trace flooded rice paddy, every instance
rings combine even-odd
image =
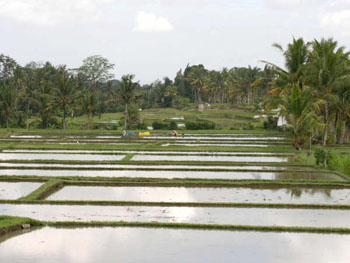
[[[35,200],[36,204],[3,200],[0,204],[0,215],[28,217],[42,221],[101,222],[148,222],[226,225],[338,228],[350,228],[350,210],[345,206],[350,204],[350,188],[346,186],[347,180],[331,172],[322,172],[310,166],[294,166],[295,154],[286,151],[284,146],[290,144],[289,139],[278,136],[265,136],[261,134],[186,134],[177,138],[157,135],[128,140],[113,132],[91,134],[18,134],[0,140],[4,142],[33,144],[40,149],[4,149],[0,154],[0,176],[19,176],[11,179],[22,180],[53,179],[59,183],[73,179],[89,186],[67,185],[46,199],[54,201],[90,201],[165,202],[174,204],[122,205],[86,205],[50,204],[46,201]],[[141,228],[119,227],[58,229],[46,227],[19,235],[0,237],[0,262],[111,262],[117,260],[121,262],[288,262],[347,262],[349,257],[350,235],[322,234],[249,232],[239,231],[215,231],[156,228]],[[238,187],[239,182],[233,187],[225,187],[226,181],[222,180],[222,187],[196,187],[192,184],[179,186],[169,185],[161,187],[159,182],[163,179],[178,178],[242,180],[254,180],[254,188]],[[37,189],[43,183],[15,182],[0,182],[0,199],[18,199]],[[120,182],[128,182],[122,178],[151,178],[156,186],[91,186],[91,177],[120,178]],[[290,204],[346,205],[340,209],[336,206],[325,209],[290,208]],[[131,145],[144,150],[97,150],[108,149],[102,145]],[[252,203],[271,204],[284,204],[279,208],[258,208]],[[189,146],[188,151],[178,151],[166,150],[166,146]],[[69,148],[78,148],[77,144],[90,144],[89,150],[69,150]],[[61,149],[43,150],[48,144],[62,144]],[[263,147],[281,147],[280,152],[267,152]],[[259,180],[278,180],[268,186],[259,184]],[[246,207],[222,207],[226,204],[244,203]],[[228,146],[218,153],[210,146]],[[203,152],[195,146],[204,146],[215,151]],[[132,158],[126,163],[118,163],[126,156]],[[341,181],[337,189],[330,188],[337,181]],[[190,165],[185,161],[197,161],[196,165]],[[101,161],[116,161],[107,165]],[[221,203],[220,207],[213,207],[215,203]],[[100,179],[93,178],[98,185]],[[225,162],[215,165],[214,161]],[[77,165],[73,161],[83,161]],[[293,182],[298,182],[298,186],[293,186]],[[45,160],[44,165],[38,162]]]
[[[122,206],[70,205],[52,205],[0,204],[0,215],[6,215],[28,217],[39,220],[56,221],[74,221],[78,222],[101,221],[151,222],[183,223],[206,224],[241,225],[258,226],[322,227],[345,228],[350,228],[350,210],[316,209],[255,208],[209,207],[174,207],[152,206]]]
[[[52,169],[57,168],[65,168],[69,169],[73,168],[80,169],[92,168],[97,169],[151,169],[164,170],[169,169],[173,170],[180,169],[184,169],[189,170],[194,169],[198,170],[199,169],[232,170],[232,171],[239,170],[244,170],[248,171],[252,170],[256,170],[261,172],[279,170],[284,170],[301,171],[314,170],[310,167],[298,166],[275,166],[253,165],[214,165],[195,165],[167,164],[157,165],[149,164],[145,165],[139,164],[132,165],[134,164],[70,164],[48,163],[12,163],[0,162],[0,167],[26,167],[30,168],[41,167],[48,167]]]
[[[275,153],[271,152],[256,152],[252,151],[246,152],[209,152],[201,151],[203,152],[195,151],[142,151],[120,150],[57,150],[23,149],[11,149],[7,150],[3,150],[3,153],[46,153],[44,154],[51,153],[60,153],[83,154],[127,154],[129,153],[150,155],[154,154],[169,155],[211,155],[215,156],[226,155],[230,156],[243,155],[241,156],[250,155],[261,155],[265,156],[274,155],[291,156],[295,154],[293,153],[279,152]]]
[[[350,204],[350,189],[339,189],[295,188],[273,189],[237,188],[236,187],[226,188],[211,188],[189,187],[121,187],[77,186],[65,186],[65,187],[47,198],[47,200],[98,200],[148,202],[191,202],[214,203],[282,203],[305,204]]]
[[[247,180],[252,179],[256,180],[260,179],[265,180],[316,180],[339,181],[344,181],[344,179],[335,174],[329,173],[299,172],[258,172],[246,171],[248,172],[240,171],[159,171],[129,170],[66,170],[60,169],[56,170],[50,169],[0,169],[0,175],[15,176],[33,176],[56,177],[67,177],[71,176],[90,177],[128,177],[133,178],[137,177],[146,178],[165,178],[169,179],[178,178],[189,178],[212,179],[226,179]]]
[[[42,185],[42,183],[22,182],[0,182],[0,199],[17,199],[19,198],[27,195],[38,188]]]
[[[141,155],[137,154],[132,157],[132,159],[130,160],[137,161],[192,161],[212,161],[235,162],[287,162],[289,158],[285,157],[281,157],[261,156],[250,157],[244,156],[190,156],[192,157],[178,155],[174,156],[175,155]]]
[[[111,161],[124,159],[125,155],[99,155],[95,154],[91,155],[87,154],[84,155],[80,154],[62,154],[56,153],[58,154],[50,153],[43,154],[27,153],[0,153],[0,160],[55,160],[78,161]]]
[[[350,243],[350,235],[295,233],[270,233],[235,231],[167,229],[119,227],[115,228],[110,227],[98,228],[55,228],[45,227],[21,235],[15,236],[0,244],[0,254],[3,262],[43,263],[52,262],[72,263],[101,262],[129,262],[152,262],[157,263],[170,262],[201,262],[205,263],[218,262],[261,262],[265,263],[272,262],[310,262],[327,263],[331,262],[346,263],[350,257],[349,247]]]

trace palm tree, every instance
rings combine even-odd
[[[310,62],[310,72],[313,77],[312,83],[317,87],[318,91],[319,98],[324,99],[323,114],[323,122],[324,126],[323,137],[323,145],[326,145],[328,133],[329,111],[329,104],[334,98],[334,91],[336,83],[345,73],[345,64],[350,53],[344,53],[344,47],[337,48],[337,42],[331,38],[329,39],[321,39],[321,41],[314,40],[312,43],[312,51],[309,58]]]
[[[66,129],[66,114],[68,107],[69,109],[79,95],[79,94],[76,89],[75,85],[73,85],[73,80],[71,76],[68,71],[67,71],[65,66],[60,66],[57,71],[57,85],[55,86],[53,91],[55,96],[55,105],[60,106],[63,112],[63,129]]]
[[[305,86],[302,90],[298,85],[294,84],[292,87],[290,94],[285,93],[280,97],[279,106],[281,110],[280,114],[286,118],[287,122],[287,127],[290,128],[294,136],[293,146],[299,150],[301,146],[305,141],[305,137],[309,135],[310,131],[316,128],[318,123],[317,114],[319,110],[319,105],[322,101],[313,102],[311,89]]]
[[[36,68],[37,64],[35,63],[31,63],[22,68],[22,79],[23,77],[22,87],[18,96],[22,98],[25,105],[26,119],[26,129],[28,132],[29,128],[29,122],[30,114],[32,110],[33,106],[37,105],[38,103],[37,99],[35,95],[35,80]]]
[[[9,84],[1,85],[0,88],[0,105],[4,116],[6,121],[6,127],[8,131],[9,129],[9,122],[11,115],[11,114],[15,107],[16,93],[16,91],[12,82],[9,82]]]
[[[346,131],[346,123],[350,118],[350,86],[348,82],[348,80],[342,80],[337,89],[336,98],[336,102],[335,104],[341,119],[341,134],[339,140],[339,144],[343,144],[345,139]]]
[[[272,45],[282,52],[285,60],[285,66],[286,70],[281,68],[274,64],[266,61],[261,61],[269,65],[274,70],[278,77],[274,83],[275,93],[282,93],[286,91],[292,87],[292,85],[296,84],[302,89],[304,84],[306,80],[306,68],[308,60],[309,48],[309,44],[304,42],[303,38],[297,39],[293,38],[293,42],[287,46],[287,49],[283,49],[281,45],[276,43]]]
[[[88,122],[91,123],[93,116],[96,110],[96,97],[94,92],[87,90],[82,97],[82,108],[83,112],[87,114],[88,118]]]
[[[201,91],[203,90],[204,84],[204,78],[207,72],[203,65],[196,65],[198,66],[193,66],[191,67],[189,72],[185,79],[190,85],[191,86],[194,97],[194,101],[196,102],[200,102],[201,100]]]
[[[135,100],[137,98],[136,93],[136,89],[138,88],[139,84],[138,82],[133,82],[133,80],[135,76],[133,75],[128,75],[130,74],[122,76],[122,78],[120,90],[120,95],[122,100],[125,105],[125,134],[128,135],[127,125],[128,117],[128,108],[129,104]]]

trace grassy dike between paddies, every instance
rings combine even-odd
[[[259,179],[251,180],[241,179],[243,180],[221,179],[179,178],[168,179],[164,178],[125,177],[119,177],[113,178],[109,177],[103,178],[105,177],[55,177],[23,176],[0,176],[0,181],[17,182],[47,182],[36,190],[23,199],[35,199],[44,194],[42,193],[49,194],[67,185],[73,186],[140,186],[181,187],[238,187],[271,189],[276,188],[315,188],[338,189],[346,189],[350,188],[350,183],[345,181],[330,181],[280,180],[263,180]]]
[[[306,227],[294,227],[272,226],[257,226],[235,225],[226,225],[204,224],[176,223],[147,222],[122,222],[124,221],[116,222],[76,222],[62,221],[60,222],[46,222],[48,226],[62,228],[67,227],[71,228],[72,227],[139,227],[162,228],[187,229],[210,230],[216,230],[239,231],[249,231],[272,232],[286,232],[309,233],[323,233],[346,234],[350,234],[350,228],[328,228]]]
[[[30,218],[16,217],[12,216],[0,215],[0,236],[15,231],[23,229],[23,225],[32,226],[40,226],[44,225],[44,223]]]
[[[74,222],[66,221],[50,222],[40,221],[28,218],[15,217],[9,216],[0,216],[0,236],[15,231],[22,229],[22,224],[30,224],[30,226],[47,226],[59,228],[100,227],[133,227],[162,228],[185,229],[210,230],[235,231],[248,231],[271,232],[284,232],[307,233],[318,233],[341,234],[350,234],[350,228],[328,228],[306,227],[294,227],[272,226],[257,226],[235,225],[200,224],[180,223],[143,222],[123,222],[125,221],[111,222],[94,221],[88,222]]]

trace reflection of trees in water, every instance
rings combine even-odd
[[[278,180],[331,180],[336,178],[330,174],[315,173],[299,172],[298,173],[292,172],[284,172],[286,173],[278,172],[280,173],[275,173],[275,179]]]
[[[286,189],[286,192],[289,193],[292,198],[298,198],[302,196],[303,194],[310,195],[319,194],[323,195],[328,198],[331,198],[331,189],[319,189],[313,188],[309,189],[301,188],[295,188],[289,189],[290,188]]]

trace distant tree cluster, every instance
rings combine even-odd
[[[64,65],[54,66],[50,62],[42,63],[32,62],[24,66],[19,65],[14,59],[0,54],[0,126],[5,127],[23,127],[36,126],[42,128],[67,128],[66,118],[85,114],[89,123],[94,116],[110,112],[125,112],[125,122],[129,119],[128,108],[130,104],[134,108],[133,103],[138,103],[140,109],[173,107],[181,110],[187,107],[192,103],[197,103],[202,101],[212,103],[226,103],[253,104],[261,101],[263,96],[268,92],[270,82],[274,77],[274,73],[268,65],[262,70],[258,68],[233,68],[229,70],[225,68],[219,71],[208,70],[202,65],[187,66],[184,71],[180,70],[173,81],[166,76],[162,81],[158,80],[150,84],[142,85],[134,81],[134,75],[127,75],[118,80],[114,79],[112,72],[115,66],[102,56],[92,56],[85,59],[80,67],[76,69],[69,69]]]
[[[311,145],[313,140],[317,140],[325,146],[328,142],[342,144],[349,141],[350,133],[350,65],[349,52],[346,52],[344,47],[339,47],[337,41],[330,39],[315,40],[311,42],[307,43],[301,38],[295,39],[284,49],[278,44],[273,45],[283,53],[285,61],[285,70],[266,61],[276,75],[271,84],[271,88],[268,95],[264,99],[265,110],[280,109],[280,114],[287,120],[287,127],[291,130],[294,135],[294,146],[299,149],[304,144],[309,141]]]

